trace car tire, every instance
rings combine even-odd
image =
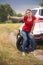
[[[17,40],[16,45],[17,49],[22,52],[22,47],[23,37],[21,36],[19,36]],[[29,52],[31,48],[30,41],[28,39],[27,42],[26,51],[24,52]]]
[[[23,38],[22,36],[19,36],[16,43],[17,49],[20,51],[22,51],[22,47],[21,49],[22,46]]]

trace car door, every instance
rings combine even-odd
[[[39,35],[43,40],[43,21],[39,21],[41,22],[36,23],[34,27],[33,34],[35,35]],[[43,20],[43,9],[39,9],[38,19],[39,18],[41,20]]]

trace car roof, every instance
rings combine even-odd
[[[43,9],[43,7],[40,7],[31,9],[32,10],[36,10]]]

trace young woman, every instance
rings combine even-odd
[[[18,19],[22,20],[23,19],[25,24],[24,25],[22,28],[22,32],[21,33],[23,37],[23,42],[22,47],[23,55],[25,55],[25,50],[27,39],[27,34],[28,36],[31,41],[31,45],[32,49],[30,50],[33,52],[30,52],[34,54],[35,46],[35,40],[33,35],[33,31],[36,20],[36,19],[33,15],[32,17],[32,11],[29,9],[26,10],[26,15],[22,17],[9,16],[6,18],[10,19],[8,18],[13,19]],[[37,21],[38,21],[39,20],[37,20]]]

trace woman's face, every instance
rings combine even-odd
[[[32,16],[32,12],[28,10],[27,12],[26,10],[26,14],[29,18],[30,17]]]

